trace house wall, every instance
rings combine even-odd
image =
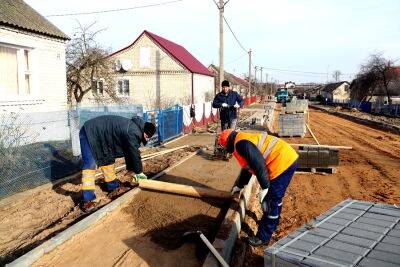
[[[29,50],[29,56],[31,76],[31,88],[30,93],[26,95],[22,94],[7,94],[5,88],[0,88],[0,110],[22,112],[28,113],[33,112],[47,111],[66,110],[67,106],[66,76],[65,53],[65,42],[59,40],[15,30],[5,27],[0,27],[0,45],[9,46]]]
[[[212,101],[214,96],[214,77],[198,74],[193,74],[194,102],[195,103],[203,103],[208,101]],[[208,99],[206,99],[206,98],[206,93],[208,97]]]
[[[345,100],[349,100],[350,96],[349,84],[345,83],[343,84],[342,84],[337,88],[333,91],[332,97],[334,101],[337,100],[341,101]]]
[[[126,73],[116,73],[116,80],[123,79],[128,79],[130,86],[130,93],[129,97],[120,97],[127,103],[142,104],[146,110],[155,108],[157,96],[160,96],[161,105],[186,104],[190,103],[192,91],[192,74],[186,68],[173,58],[154,42],[148,36],[144,34],[137,41],[134,45],[110,57],[114,63],[118,60],[123,61],[129,60],[133,65]],[[141,48],[149,49],[149,57],[148,66],[141,66]],[[83,106],[94,104],[93,95],[89,92],[82,102]]]

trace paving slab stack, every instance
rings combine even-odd
[[[362,266],[367,267],[384,266],[391,267],[400,266],[400,209],[393,205],[347,199],[316,218],[314,222],[306,224],[265,250],[264,261],[265,266],[344,266]]]
[[[299,156],[298,163],[300,168],[328,168],[335,167],[339,165],[339,150],[325,147],[318,147],[300,146],[298,152]]]
[[[308,100],[298,100],[294,98],[291,102],[287,103],[286,106],[282,108],[282,113],[278,115],[278,135],[284,137],[288,137],[297,136],[304,137],[306,133],[306,127],[305,122],[306,118],[306,114],[308,110]]]

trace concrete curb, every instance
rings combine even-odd
[[[236,240],[241,230],[241,225],[244,219],[250,198],[250,196],[256,180],[258,179],[253,175],[248,184],[245,188],[236,210],[229,208],[220,228],[216,236],[226,236],[226,233],[224,233],[223,229],[229,229],[229,235],[225,240],[216,238],[213,243],[213,245],[229,265],[229,263],[232,257],[232,254]],[[220,266],[219,263],[211,253],[209,253],[202,267],[216,267]]]
[[[352,115],[339,112],[335,111],[331,111],[326,109],[325,108],[313,105],[308,106],[314,109],[320,110],[329,114],[331,114],[352,121],[381,130],[386,130],[391,132],[395,134],[400,134],[400,126],[398,126],[382,122],[379,122],[367,119],[363,119]]]
[[[142,190],[139,188],[134,188],[120,197],[101,208],[82,220],[73,225],[37,247],[28,252],[5,266],[14,266],[23,267],[31,265],[38,260],[45,254],[50,252],[65,242],[71,239],[78,234],[84,231],[103,218],[107,215],[112,212],[117,211],[126,203],[138,193]],[[190,154],[175,164],[152,177],[151,179],[155,179],[165,174],[171,170],[197,154],[203,150],[199,148],[197,151]]]

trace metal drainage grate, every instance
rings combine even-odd
[[[265,266],[369,266],[400,266],[400,209],[391,205],[347,199],[316,218],[315,227],[311,229],[306,224],[265,250],[264,262]]]

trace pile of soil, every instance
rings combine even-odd
[[[400,175],[398,171],[400,166],[400,135],[393,134],[378,130],[318,111],[311,110],[310,117],[310,126],[321,144],[353,146],[353,150],[340,150],[340,163],[335,174],[295,174],[285,196],[283,206],[279,228],[273,236],[271,244],[282,238],[299,227],[347,198],[369,201],[381,202],[389,204],[400,204]],[[244,266],[263,266],[263,258],[264,248],[253,248],[246,246],[242,240],[238,240],[235,262],[244,254],[245,261]],[[257,199],[253,197],[243,227],[242,236],[255,234],[257,230],[257,222],[262,215]],[[312,137],[306,138],[291,138],[285,139],[290,143],[313,143]]]
[[[37,246],[78,221],[89,215],[82,212],[79,206],[81,199],[81,182],[79,178],[53,185],[42,187],[32,190],[32,193],[22,194],[12,196],[13,199],[0,206],[0,221],[2,222],[0,226],[0,265],[11,261]],[[178,150],[143,162],[144,172],[150,177],[176,163],[189,154],[197,150],[199,146],[191,146],[191,147]],[[106,205],[112,200],[102,188],[102,179],[96,179],[96,194],[99,207]],[[129,184],[132,178],[124,175],[124,171],[117,174],[118,179],[124,184]],[[144,154],[150,154],[159,151],[161,149],[147,149]],[[124,163],[122,159],[117,159],[116,166],[120,165]]]

